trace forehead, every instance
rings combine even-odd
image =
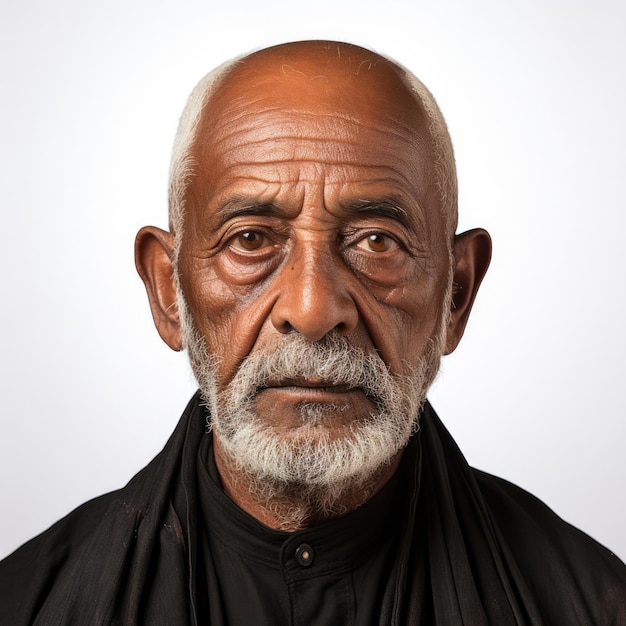
[[[325,50],[275,50],[263,51],[240,62],[223,77],[204,109],[194,151],[197,168],[193,192],[203,207],[207,195],[221,191],[224,185],[248,176],[251,167],[262,180],[301,180],[323,167],[325,182],[329,185],[353,182],[368,184],[386,181],[400,193],[419,194],[421,202],[428,203],[435,200],[431,148],[426,115],[405,80],[402,70],[381,57],[363,50],[340,50],[332,54]]]

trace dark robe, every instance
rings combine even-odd
[[[373,617],[372,624],[498,625],[521,624],[626,626],[626,567],[616,556],[565,522],[534,497],[510,483],[470,468],[429,404],[423,409],[420,432],[412,439],[405,453],[414,457],[414,474],[406,489],[406,516],[393,569],[385,591],[381,615]],[[163,451],[122,489],[86,503],[0,563],[0,623],[15,626],[26,624],[61,625],[207,624],[206,616],[198,617],[198,606],[211,603],[210,590],[201,589],[208,597],[197,598],[199,510],[196,463],[199,445],[206,431],[207,413],[196,393]]]

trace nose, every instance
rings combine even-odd
[[[358,310],[356,304],[347,289],[346,269],[339,258],[333,260],[331,251],[325,254],[309,250],[302,252],[294,258],[290,259],[279,278],[280,294],[273,307],[271,314],[271,323],[282,334],[297,331],[310,341],[317,341],[333,330],[345,336],[355,329],[358,323]]]

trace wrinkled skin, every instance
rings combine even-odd
[[[395,65],[361,49],[343,50],[340,56],[322,53],[319,45],[309,43],[258,52],[225,76],[205,110],[194,152],[198,172],[191,186],[178,266],[180,284],[191,314],[210,352],[220,356],[219,387],[227,385],[248,353],[273,346],[281,334],[296,332],[315,342],[334,329],[367,352],[377,352],[394,374],[408,374],[440,327],[452,259],[456,291],[444,351],[452,352],[460,339],[478,286],[490,259],[489,237],[482,229],[455,237],[446,231],[433,174],[432,157],[425,116]],[[258,414],[279,433],[297,428],[302,419],[297,407],[301,401],[335,402],[351,409],[330,413],[323,427],[336,436],[373,407],[363,392],[328,386],[322,381],[277,381],[276,385],[261,392],[257,401]],[[138,234],[137,263],[148,289],[157,328],[169,347],[180,350],[181,340],[170,257],[173,247],[172,235],[148,226]],[[242,507],[271,525],[269,521],[234,486],[230,494]],[[231,480],[215,441],[216,459],[228,492]],[[399,454],[379,481],[381,487],[398,464]]]

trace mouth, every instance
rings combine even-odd
[[[275,381],[270,381],[258,391],[269,389],[284,389],[320,391],[332,393],[343,393],[357,391],[365,392],[362,388],[343,383],[337,383],[317,378],[286,378]]]
[[[368,395],[360,385],[314,377],[283,377],[279,379],[268,380],[256,393],[255,402],[258,414],[264,415],[266,420],[274,419],[281,424],[290,422],[297,427],[302,424],[303,419],[307,425],[335,427],[343,427],[353,423],[355,419],[367,419],[379,403]]]
[[[256,394],[258,398],[265,397],[273,403],[285,401],[299,405],[304,404],[322,404],[345,407],[359,405],[364,402],[377,404],[377,400],[373,398],[360,386],[330,381],[320,378],[303,378],[295,377],[269,381],[262,387],[258,389]]]

